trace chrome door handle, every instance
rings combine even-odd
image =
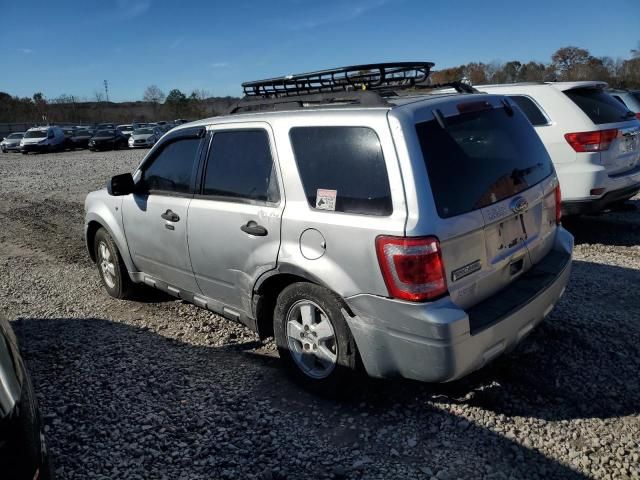
[[[161,214],[161,217],[167,221],[176,222],[180,220],[180,217],[171,210],[169,208],[165,213]]]
[[[240,227],[242,231],[250,235],[257,236],[265,236],[269,233],[266,228],[258,224],[254,221],[249,221],[248,223]]]

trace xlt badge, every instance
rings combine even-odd
[[[453,282],[457,281],[481,269],[481,263],[480,259],[475,261],[455,270],[451,274],[451,278]]]

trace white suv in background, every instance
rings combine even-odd
[[[640,124],[634,113],[603,90],[608,86],[605,82],[584,81],[578,82],[528,83],[476,86],[479,91],[507,95],[527,116],[545,145],[555,166],[562,190],[563,211],[565,215],[595,213],[633,197],[640,189]]]
[[[31,152],[50,152],[63,150],[65,141],[64,131],[60,127],[54,126],[44,126],[42,127],[33,127],[26,132],[20,143],[20,151],[24,154]]]

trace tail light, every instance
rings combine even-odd
[[[561,192],[560,185],[558,185],[555,190],[555,196],[556,218],[556,223],[558,226],[561,222],[562,213],[561,208]]]
[[[640,112],[637,112],[636,114],[636,118],[640,120]]]
[[[608,149],[613,141],[618,135],[618,130],[616,129],[586,132],[569,133],[565,134],[565,138],[576,152],[593,152],[604,151]]]
[[[378,259],[385,283],[391,296],[396,298],[413,301],[425,301],[441,296],[447,292],[446,278],[438,239],[434,237],[417,237],[413,238],[386,236],[381,236],[376,239],[376,248]]]

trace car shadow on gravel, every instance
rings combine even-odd
[[[640,330],[637,323],[640,318],[640,299],[634,286],[640,285],[640,270],[574,260],[570,283],[563,297],[547,319],[520,345],[511,353],[500,357],[488,366],[458,381],[440,385],[429,385],[399,381],[399,385],[371,389],[366,395],[372,395],[383,409],[391,401],[400,402],[404,396],[426,395],[441,403],[472,405],[501,414],[531,417],[552,421],[595,418],[606,419],[640,414]]]
[[[159,335],[149,330],[103,319],[21,319],[12,322],[38,391],[53,459],[62,478],[86,478],[91,471],[109,478],[131,478],[136,475],[155,478],[369,478],[429,478],[442,470],[438,478],[466,478],[497,474],[518,478],[562,478],[577,479],[588,478],[559,462],[490,429],[452,414],[431,401],[443,392],[409,382],[359,381],[360,394],[348,401],[327,400],[302,391],[285,377],[274,358],[251,353],[261,343],[257,342],[219,347],[195,346]],[[413,439],[397,438],[397,432],[413,435]]]
[[[640,245],[640,200],[627,201],[629,206],[635,207],[635,211],[617,212],[608,212],[597,215],[588,215],[563,218],[563,226],[574,235],[576,245],[587,244],[600,244],[614,246],[623,246],[628,247]]]

